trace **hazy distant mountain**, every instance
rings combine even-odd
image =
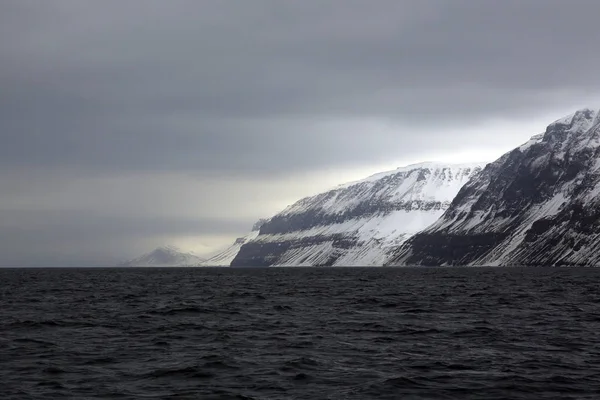
[[[193,266],[197,265],[203,261],[203,259],[190,252],[185,252],[174,246],[162,246],[137,258],[128,261],[121,264],[120,266],[137,267],[174,267]]]
[[[270,266],[275,265],[298,266],[322,266],[381,265],[388,261],[389,254],[407,239],[436,221],[441,216],[460,189],[470,178],[482,170],[483,164],[450,165],[431,163],[423,163],[377,174],[366,179],[342,185],[334,189],[299,201],[262,224],[255,238],[248,237],[230,265],[235,266]]]
[[[401,265],[598,265],[600,261],[600,114],[598,110],[582,109],[549,125],[544,134],[535,136],[526,144],[515,149],[488,166],[464,186],[442,218],[429,228],[413,237],[398,250],[390,264]]]

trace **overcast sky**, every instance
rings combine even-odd
[[[317,0],[293,1],[271,0],[2,0],[0,12],[0,264],[41,265],[110,264],[169,243],[201,253],[212,251],[246,233],[257,218],[269,216],[296,200],[342,182],[417,161],[490,161],[541,131],[552,121],[583,106],[600,107],[600,63],[598,19],[600,4],[597,0]]]

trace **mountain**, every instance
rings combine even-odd
[[[119,266],[136,267],[172,267],[193,266],[201,263],[203,259],[191,253],[182,251],[174,246],[163,246],[132,260],[123,263]]]
[[[383,265],[388,259],[389,252],[396,248],[411,236],[436,221],[446,209],[459,190],[470,178],[481,170],[483,164],[451,165],[423,163],[377,174],[366,179],[346,184],[315,196],[305,198],[290,206],[263,224],[256,238],[244,244],[232,262],[231,266],[270,266],[275,265],[298,266],[324,266]]]
[[[260,227],[268,220],[262,219],[254,224],[251,231],[248,235],[236,239],[232,245],[225,249],[216,253],[200,263],[198,266],[229,266],[240,250],[243,245],[255,239],[259,234]]]
[[[440,220],[405,243],[395,254],[388,264],[397,265],[596,265],[600,262],[600,116],[598,110],[582,109],[549,125],[544,134],[535,136],[527,143],[506,154],[491,164],[464,186]]]

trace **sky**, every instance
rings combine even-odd
[[[269,217],[300,198],[370,174],[421,161],[459,162],[491,161],[545,129],[549,123],[582,107],[600,107],[600,63],[598,19],[600,4],[597,0],[308,0],[304,1],[248,0],[2,0],[0,6],[0,265],[110,265],[168,243],[202,254],[213,252],[244,235],[258,218]]]

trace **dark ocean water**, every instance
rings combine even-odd
[[[351,269],[0,269],[0,399],[134,399],[600,399],[600,269],[459,268],[455,269]]]

